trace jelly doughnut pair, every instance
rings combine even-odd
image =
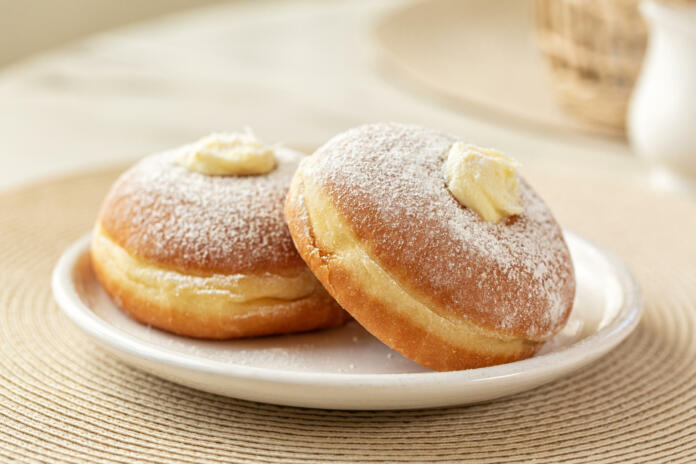
[[[516,172],[517,164],[500,153],[468,145],[449,135],[417,126],[397,124],[372,124],[341,133],[297,165],[301,155],[286,149],[263,147],[248,134],[231,136],[227,141],[208,139],[183,149],[147,158],[123,175],[110,191],[98,219],[92,247],[93,266],[105,289],[120,306],[139,321],[180,334],[208,338],[227,338],[292,332],[337,326],[351,317],[388,346],[424,366],[441,371],[489,366],[530,357],[563,327],[571,311],[575,288],[572,262],[561,231],[547,206]]]

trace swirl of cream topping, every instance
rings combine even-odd
[[[275,169],[277,163],[273,147],[264,144],[248,129],[244,132],[214,133],[209,135],[192,144],[179,148],[180,154],[176,159],[175,163],[180,165],[191,171],[213,176],[244,175],[259,175],[268,173]]]

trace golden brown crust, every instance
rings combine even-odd
[[[296,251],[283,217],[283,200],[301,154],[281,148],[276,150],[277,168],[268,174],[255,176],[209,176],[189,171],[173,162],[178,153],[169,152],[147,157],[123,174],[114,185],[105,200],[98,219],[92,246],[92,261],[96,276],[111,297],[136,320],[170,332],[193,337],[219,339],[299,332],[340,325],[350,318],[315,280]]]
[[[456,273],[464,274],[468,271],[472,276],[488,275],[497,277],[502,274],[492,263],[477,256],[462,257],[459,263],[453,263],[445,250],[451,245],[444,240],[434,246],[432,231],[441,228],[432,222],[422,222],[419,228],[396,228],[379,221],[375,211],[368,208],[340,208],[340,212],[347,217],[348,222],[355,227],[355,232],[378,258],[381,264],[401,280],[406,282],[420,293],[427,294],[432,302],[453,317],[471,318],[480,326],[509,335],[543,341],[564,326],[571,312],[575,291],[574,275],[568,250],[563,248],[556,258],[563,268],[559,272],[564,276],[557,294],[563,305],[556,320],[543,318],[543,308],[549,307],[549,301],[539,294],[520,290],[530,288],[531,280],[498,279],[485,291],[478,290],[471,280],[463,283]],[[498,291],[500,296],[507,296],[505,304],[510,311],[515,307],[515,298],[519,305],[529,309],[539,308],[533,311],[520,311],[515,319],[506,322],[505,329],[501,328],[499,313],[485,310],[502,303],[490,294]],[[545,242],[566,244],[560,228],[555,223]],[[450,279],[445,281],[420,278],[421,268],[442,275],[451,275]],[[333,202],[344,198],[345,189],[334,188],[326,189]],[[422,250],[421,260],[406,258],[407,251],[402,246],[406,242],[411,250]],[[507,219],[508,224],[520,219],[516,216]],[[527,183],[522,179],[524,188],[530,189]],[[529,331],[532,326],[537,326],[533,333]],[[529,193],[537,196],[529,189]]]
[[[291,150],[280,148],[277,152],[278,167],[268,174],[255,176],[208,176],[188,170],[172,162],[178,153],[168,152],[146,157],[123,174],[113,185],[104,202],[98,220],[108,235],[132,255],[164,267],[192,274],[223,274],[271,272],[277,274],[297,274],[305,266],[295,249],[284,221],[282,206],[290,180],[302,155]]]
[[[318,247],[304,206],[301,202],[302,195],[298,192],[291,192],[285,207],[288,224],[298,250],[324,287],[363,327],[387,345],[423,366],[440,371],[446,371],[481,367],[510,362],[530,357],[541,347],[543,343],[527,342],[519,344],[503,353],[495,353],[485,348],[486,336],[481,336],[478,344],[464,345],[448,340],[425,329],[398,311],[386,300],[373,297],[365,291],[354,275],[355,270],[342,265],[342,260],[333,258],[327,251]],[[292,188],[299,188],[300,183],[295,183]]]
[[[108,266],[103,266],[100,260],[92,258],[91,263],[96,276],[110,297],[133,318],[142,323],[176,334],[198,338],[215,339],[223,339],[299,332],[339,326],[351,318],[319,285],[309,296],[294,301],[265,303],[250,307],[247,313],[239,315],[206,312],[203,308],[194,308],[175,304],[165,307],[143,297],[140,293],[131,291],[118,283],[112,275]]]
[[[360,127],[338,135],[320,148],[297,172],[318,186],[366,247],[389,273],[414,290],[429,297],[441,311],[503,334],[538,341],[546,340],[558,332],[570,316],[575,290],[575,280],[571,259],[560,228],[547,206],[521,177],[521,197],[525,212],[500,224],[487,223],[471,210],[461,205],[447,190],[442,171],[443,158],[446,151],[457,139],[449,135],[417,126],[397,124],[375,124]]]
[[[302,162],[292,182],[285,206],[290,232],[301,256],[332,296],[372,334],[407,357],[435,370],[449,370],[479,367],[522,359],[533,355],[543,343],[560,330],[570,316],[576,284],[571,259],[560,228],[548,208],[528,184],[520,178],[523,213],[496,224],[483,221],[478,214],[460,204],[446,188],[443,171],[444,155],[457,138],[417,126],[394,124],[376,124],[356,128],[335,137]]]

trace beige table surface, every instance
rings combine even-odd
[[[497,147],[527,162],[543,161],[566,166],[571,170],[590,168],[603,175],[642,182],[643,173],[623,142],[583,136],[548,134],[513,127],[488,115],[466,114],[451,106],[433,102],[413,89],[385,64],[374,42],[374,25],[385,15],[405,1],[360,1],[238,2],[184,13],[100,35],[13,66],[0,74],[0,190],[46,177],[130,160],[150,152],[188,142],[209,132],[251,126],[264,139],[304,147],[316,146],[341,130],[369,121],[392,120],[420,123],[459,134],[478,144]]]

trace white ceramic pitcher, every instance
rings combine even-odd
[[[656,179],[670,188],[693,190],[696,185],[696,5],[669,5],[650,0],[644,0],[640,8],[649,28],[649,41],[641,73],[633,93],[628,116],[628,135],[632,146],[638,155],[646,159],[655,169]]]

